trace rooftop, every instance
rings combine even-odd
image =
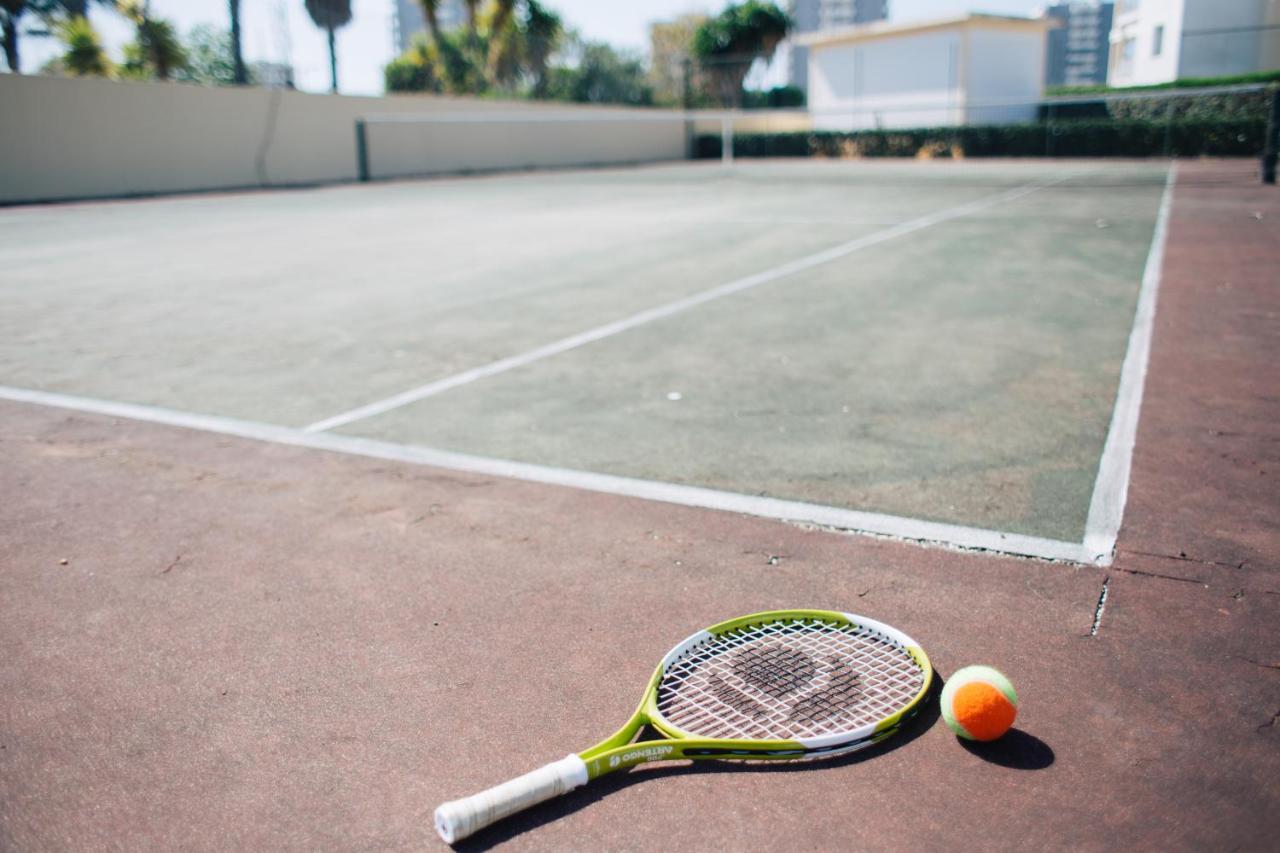
[[[893,23],[883,21],[820,31],[799,36],[794,39],[797,44],[809,46],[824,46],[845,43],[851,43],[945,29],[966,28],[1000,29],[1033,32],[1041,32],[1058,26],[1057,22],[1041,17],[1036,18],[978,13],[971,13],[966,15],[901,23]]]

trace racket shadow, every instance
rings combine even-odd
[[[929,730],[939,719],[940,678],[935,678],[915,717],[903,724],[898,733],[875,745],[848,755],[822,760],[783,762],[696,761],[687,763],[656,762],[637,766],[629,771],[606,775],[586,786],[505,819],[451,846],[456,851],[483,851],[513,839],[528,831],[575,813],[608,796],[635,783],[677,776],[710,773],[760,774],[770,773],[820,772],[826,769],[859,764],[905,746]],[[639,733],[639,740],[662,738],[661,734],[647,727]]]

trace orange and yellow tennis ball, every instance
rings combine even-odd
[[[990,666],[973,665],[960,669],[948,679],[941,693],[941,713],[948,727],[960,738],[979,741],[992,741],[1004,735],[1012,726],[1017,714],[1018,698],[1013,686],[1006,676]]]

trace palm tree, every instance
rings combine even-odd
[[[441,35],[438,18],[438,10],[440,0],[419,0],[428,29],[432,40],[439,44]]]
[[[0,39],[3,43],[4,52],[8,68],[14,73],[20,73],[19,40],[19,20],[27,10],[27,0],[0,0]]]
[[[519,33],[512,20],[517,0],[495,0],[492,10],[489,16],[487,29],[489,38],[487,62],[487,73],[490,80],[497,82],[514,75],[514,71],[518,67],[520,42]]]
[[[743,81],[756,58],[771,59],[778,43],[786,36],[792,25],[790,17],[774,3],[767,0],[746,0],[739,4],[731,4],[717,16],[702,23],[694,34],[693,52],[717,83],[724,106],[741,107]]]
[[[135,66],[135,73],[145,74],[148,67],[158,80],[169,80],[175,71],[186,67],[188,60],[186,52],[172,22],[150,16],[148,0],[125,0],[119,4],[119,11],[136,26],[136,39],[134,45],[126,47],[126,54],[133,54],[126,64]]]
[[[533,92],[535,97],[541,98],[546,96],[549,79],[548,68],[551,57],[559,45],[564,35],[563,24],[560,18],[555,12],[544,7],[535,0],[526,0],[526,50],[529,69],[534,79]]]
[[[327,31],[330,57],[331,83],[331,92],[338,93],[338,85],[335,30],[344,26],[352,19],[351,0],[305,0],[305,6],[314,23],[319,27]]]
[[[236,85],[246,85],[248,77],[242,54],[241,43],[240,14],[240,0],[229,0],[230,28],[231,47],[233,56],[234,74],[233,78]]]
[[[480,0],[464,0],[466,8],[468,33],[474,39],[477,33],[477,10]]]
[[[74,76],[108,76],[111,72],[111,65],[100,38],[86,17],[76,17],[60,21],[56,27],[58,38],[66,45],[66,50],[60,60],[60,65],[65,72]]]

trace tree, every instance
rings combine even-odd
[[[444,91],[443,81],[436,75],[435,50],[434,44],[420,38],[415,40],[410,49],[400,56],[393,59],[384,69],[385,88],[389,92],[430,92],[439,93]]]
[[[198,25],[190,31],[185,48],[187,59],[186,67],[175,74],[175,79],[207,85],[237,85],[233,40],[228,32],[209,25]],[[249,82],[251,76],[246,67],[244,82]]]
[[[548,95],[552,99],[586,103],[611,103],[638,106],[652,105],[654,93],[648,83],[643,63],[639,57],[621,53],[604,43],[587,42],[580,45],[577,61],[574,65],[552,69]]]
[[[492,0],[484,6],[477,2],[475,30],[442,31],[431,21],[432,11],[424,1],[424,12],[431,32],[430,40],[419,40],[403,55],[392,61],[385,69],[387,91],[434,91],[455,94],[481,94],[495,89],[512,96],[545,94],[550,57],[561,43],[562,27],[559,17],[535,0]]]
[[[440,29],[438,17],[439,0],[419,0],[428,29],[431,38],[438,43],[440,36]]]
[[[21,17],[28,11],[27,0],[0,0],[0,39],[3,43],[3,50],[8,68],[15,73],[21,73],[20,68],[19,41],[20,35],[19,25]]]
[[[248,81],[249,76],[243,59],[241,39],[240,14],[240,0],[228,0],[229,4],[230,28],[230,40],[232,56],[233,76],[233,82],[237,85],[245,85]]]
[[[56,25],[55,16],[62,21],[77,18],[89,19],[89,12],[90,0],[33,0],[29,5],[36,7],[38,12],[49,21],[50,25]],[[98,4],[112,8],[121,5],[120,0],[97,0]]]
[[[705,106],[712,102],[706,91],[706,83],[702,75],[695,69],[693,61],[693,43],[697,30],[708,20],[706,15],[690,13],[666,22],[654,23],[650,29],[650,79],[655,93],[655,102],[666,105],[679,105],[684,107]]]
[[[754,60],[771,58],[779,42],[785,37],[791,26],[791,20],[776,4],[759,0],[748,0],[742,3],[730,5],[719,15],[706,21],[695,33],[693,48],[704,69],[715,82],[722,103],[726,106],[741,106],[743,83]]]
[[[338,79],[335,36],[335,31],[349,23],[352,17],[351,0],[305,0],[305,6],[314,23],[320,28],[327,31],[331,74],[331,92],[338,93]]]
[[[125,62],[120,71],[126,76],[141,79],[153,78],[165,81],[186,68],[188,57],[175,28],[171,22],[151,16],[146,0],[126,0],[119,5],[120,12],[135,25],[135,41],[124,46]]]
[[[535,0],[527,0],[522,21],[522,27],[525,37],[525,48],[528,71],[532,78],[532,95],[536,98],[546,97],[548,85],[548,70],[551,57],[560,45],[564,32],[562,20],[556,13],[544,7]]]
[[[480,0],[464,0],[464,4],[466,8],[467,28],[468,32],[473,38],[478,34],[477,17],[477,11]]]
[[[508,77],[513,74],[520,61],[520,34],[512,18],[517,0],[495,0],[486,23],[488,42],[486,73],[490,80]]]
[[[55,26],[55,33],[65,46],[64,52],[60,58],[51,63],[58,71],[74,76],[110,76],[112,69],[111,63],[104,49],[99,36],[86,17],[74,17],[58,21]]]

